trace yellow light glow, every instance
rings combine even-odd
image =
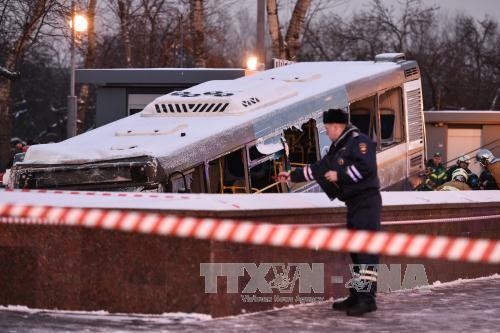
[[[257,57],[253,56],[252,56],[247,59],[247,69],[253,71],[255,71],[256,70],[258,65],[258,61]]]
[[[86,17],[82,15],[78,14],[76,14],[74,18],[75,22],[75,31],[78,32],[84,32],[87,30],[88,24]],[[70,27],[72,27],[72,21],[70,21]]]

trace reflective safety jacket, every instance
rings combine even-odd
[[[471,190],[471,188],[465,183],[453,180],[448,182],[447,182],[440,186],[435,190],[440,191],[456,191],[467,190]]]

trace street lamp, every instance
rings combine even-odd
[[[246,67],[245,72],[245,76],[249,76],[264,70],[264,64],[261,62],[259,60],[256,56],[249,56],[247,59]]]
[[[247,59],[247,69],[251,71],[253,71],[257,70],[258,62],[258,58],[254,56],[252,56]]]
[[[71,34],[70,54],[71,60],[70,87],[70,94],[67,101],[68,105],[67,120],[67,137],[69,138],[75,136],[77,131],[77,99],[75,95],[75,55],[76,33],[82,33],[86,31],[88,23],[86,18],[82,15],[76,14],[75,9],[75,4],[72,0],[71,7],[71,18],[70,22]]]
[[[86,31],[88,26],[88,24],[87,20],[85,16],[79,14],[75,14],[74,16],[75,26],[75,31],[81,33]]]

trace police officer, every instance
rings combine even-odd
[[[347,207],[347,229],[376,231],[380,230],[381,199],[377,172],[376,155],[376,145],[371,139],[348,122],[348,113],[340,109],[330,109],[323,113],[323,121],[328,136],[332,141],[329,151],[320,161],[289,172],[280,172],[279,178],[282,182],[289,181],[296,182],[311,181],[315,180],[321,187],[331,200],[337,198],[345,203]],[[359,253],[351,253],[351,257],[354,267],[355,278],[349,288],[350,296],[345,300],[333,303],[333,309],[346,311],[348,315],[358,316],[377,309],[375,300],[377,273],[377,266],[379,262],[379,255]]]

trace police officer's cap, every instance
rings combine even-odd
[[[323,122],[324,124],[329,123],[336,123],[347,124],[348,122],[348,114],[346,110],[338,109],[330,109],[328,110],[323,112]]]

